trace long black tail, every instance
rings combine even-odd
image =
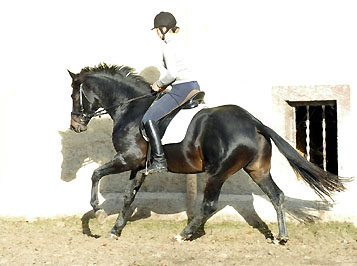
[[[312,163],[308,161],[302,156],[287,142],[281,137],[273,130],[266,126],[262,125],[259,129],[260,133],[267,138],[272,139],[275,144],[280,152],[285,156],[297,175],[303,178],[304,181],[308,183],[318,196],[324,200],[326,200],[326,195],[331,199],[333,198],[331,196],[333,192],[338,192],[346,190],[344,183],[352,180],[352,178],[344,178],[325,171],[319,167]]]

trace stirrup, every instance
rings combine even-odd
[[[166,163],[158,163],[154,162],[149,166],[151,167],[146,167],[145,171],[145,175],[154,174],[152,173],[166,172],[168,171]]]

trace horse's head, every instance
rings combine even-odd
[[[71,98],[72,96],[72,102],[71,123],[70,128],[74,131],[78,133],[82,132],[87,130],[87,125],[95,112],[100,107],[99,102],[94,92],[86,85],[83,77],[79,74],[74,74],[68,70],[69,73],[72,79],[72,89],[73,87]]]

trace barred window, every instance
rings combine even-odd
[[[288,104],[295,108],[296,140],[296,148],[306,159],[314,163],[325,170],[338,175],[338,163],[337,130],[337,105],[336,101],[289,101]]]

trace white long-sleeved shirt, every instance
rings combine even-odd
[[[177,34],[173,33],[167,33],[165,36],[165,42],[163,50],[163,56],[164,66],[167,70],[166,74],[159,80],[157,82],[158,86],[161,87],[169,84],[173,85],[186,82],[194,81],[196,80],[193,76],[192,70],[190,65],[187,59],[187,52],[184,43],[178,38]]]

